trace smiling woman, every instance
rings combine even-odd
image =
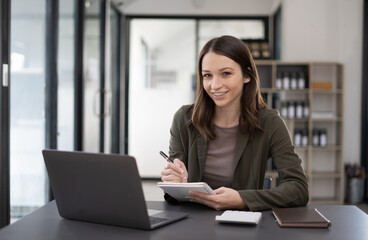
[[[259,110],[267,107],[260,94],[259,79],[257,70],[252,56],[246,45],[238,39],[230,36],[225,36],[210,40],[203,48],[199,56],[198,73],[198,80],[197,96],[193,118],[193,123],[200,132],[205,138],[212,139],[214,135],[210,128],[216,123],[222,126],[228,126],[225,121],[232,121],[235,125],[239,125],[244,132],[248,131],[251,137],[253,137],[255,129],[259,128],[256,115]],[[220,93],[225,89],[228,93],[220,98],[213,99],[212,91]],[[226,84],[222,85],[224,79],[227,79]],[[224,108],[228,103],[232,103],[225,108]],[[214,72],[208,75],[208,71]],[[225,120],[222,116],[228,116]],[[217,77],[221,74],[221,78]],[[233,101],[236,97],[237,101]]]
[[[214,189],[216,196],[198,192],[193,192],[187,197],[192,201],[204,204],[216,209],[239,209],[262,210],[277,207],[284,207],[305,205],[308,201],[308,183],[301,166],[301,160],[295,152],[287,129],[278,112],[269,108],[262,98],[260,93],[258,73],[253,59],[246,45],[240,40],[231,36],[224,36],[210,40],[204,47],[199,56],[197,82],[197,97],[194,105],[183,106],[175,115],[171,129],[170,150],[170,159],[174,159],[174,163],[168,163],[162,172],[162,181],[173,182],[192,182],[203,181],[208,183]],[[280,186],[269,190],[263,190],[266,161],[271,157],[279,174]],[[170,201],[175,199],[166,194],[165,198]]]
[[[240,109],[240,100],[242,93],[242,89],[244,84],[250,81],[249,75],[243,75],[239,64],[227,57],[213,52],[210,52],[204,56],[202,64],[203,67],[202,71],[203,85],[206,92],[216,104],[217,112],[216,110],[217,116],[215,115],[213,120],[214,124],[220,127],[232,127],[238,124]],[[227,113],[233,115],[225,122],[221,122],[221,115],[222,115]]]
[[[267,26],[268,18],[262,17],[208,17],[199,15],[181,17],[175,16],[161,17],[157,16],[153,17],[130,17],[130,38],[129,43],[130,47],[129,66],[129,88],[127,114],[128,136],[127,146],[128,153],[136,157],[140,174],[144,178],[158,178],[165,162],[159,159],[158,150],[168,151],[168,144],[170,136],[167,126],[171,125],[172,117],[180,106],[193,103],[195,99],[196,77],[196,63],[199,52],[206,42],[214,37],[229,34],[236,36],[241,39],[265,39],[268,35]],[[145,6],[152,5],[149,0]],[[149,125],[146,120],[149,115]],[[176,2],[181,5],[181,0]],[[164,115],[162,113],[164,105]]]

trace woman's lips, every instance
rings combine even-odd
[[[212,95],[217,99],[223,98],[228,92],[229,91],[224,91],[226,92],[212,92]]]

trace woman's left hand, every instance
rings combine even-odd
[[[246,205],[242,199],[237,191],[233,189],[224,187],[221,187],[213,191],[217,194],[216,195],[212,195],[205,193],[193,191],[189,192],[191,193],[186,197],[192,201],[204,204],[217,210],[232,209],[243,209],[247,206]]]

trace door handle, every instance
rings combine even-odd
[[[8,87],[9,85],[9,65],[7,64],[3,64],[2,67],[2,86],[4,87]]]
[[[110,116],[111,115],[112,103],[111,104],[112,100],[112,94],[110,90],[104,90],[102,91],[105,97],[105,112],[104,112],[102,117],[104,117],[105,118]]]
[[[99,90],[98,89],[95,93],[93,103],[93,111],[96,117],[101,118],[100,109],[100,97],[101,91]]]
[[[93,104],[94,114],[99,118],[105,118],[111,115],[112,103],[111,105],[112,99],[111,101],[112,95],[112,94],[110,90],[102,90],[100,89],[95,92]],[[100,104],[101,106],[100,100],[100,96],[102,95],[107,98],[105,98],[105,111],[102,113],[100,113]]]

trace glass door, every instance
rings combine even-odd
[[[101,71],[101,39],[100,35],[101,31],[101,0],[90,0],[85,2],[85,25],[84,48],[84,104],[83,143],[83,150],[90,152],[100,152],[100,122],[101,118],[100,109],[100,98],[102,93],[100,89]]]
[[[84,20],[79,18],[79,7],[77,19],[76,1],[72,0],[59,1],[58,36],[58,56],[55,60],[57,64],[58,88],[57,96],[49,96],[52,99],[57,97],[58,108],[57,115],[57,148],[63,150],[73,150],[75,146],[75,122],[83,118],[83,145],[80,150],[92,152],[119,152],[118,148],[112,149],[112,144],[118,141],[111,136],[119,136],[111,132],[119,131],[116,126],[120,121],[115,119],[120,110],[116,102],[119,97],[120,64],[119,41],[119,12],[111,10],[111,16],[109,12],[110,0],[83,0]],[[10,13],[11,17],[10,55],[11,59],[9,72],[12,83],[9,88],[10,102],[10,169],[10,202],[11,218],[17,219],[44,205],[49,199],[49,188],[41,150],[45,148],[46,124],[45,104],[48,100],[45,95],[46,81],[46,69],[50,66],[45,62],[46,50],[46,6],[48,2],[44,0],[13,0]],[[84,83],[83,94],[83,117],[76,116],[75,110],[80,103],[75,92],[75,77],[76,67],[75,54],[77,46],[76,31],[76,22],[83,23],[85,28],[83,40],[83,79]],[[3,191],[3,179],[1,185],[1,204],[6,197]],[[2,140],[7,136],[1,132],[1,146],[7,142]],[[1,164],[6,153],[1,147]],[[6,123],[2,119],[6,112],[1,110],[1,124]],[[0,177],[6,177],[5,174],[0,173]],[[106,51],[115,53],[110,55]],[[4,169],[2,164],[0,169]]]
[[[58,132],[57,141],[57,148],[60,150],[73,150],[74,142],[74,106],[75,102],[74,95],[74,63],[75,45],[74,47],[75,39],[74,29],[75,23],[75,0],[63,0],[59,2],[59,16],[58,49],[58,57],[57,62],[58,70],[58,110],[57,114],[58,118],[57,125]]]
[[[11,52],[10,77],[11,81],[10,94],[10,177],[11,184],[10,188],[11,218],[17,218],[22,217],[37,208],[43,205],[48,197],[48,189],[45,184],[46,176],[41,150],[45,147],[45,24],[46,4],[45,0],[11,0],[11,44],[10,48]]]
[[[83,142],[83,150],[90,152],[119,153],[120,125],[120,73],[119,69],[120,65],[120,13],[110,5],[110,1],[94,0],[89,0],[85,2],[85,26],[84,49],[84,111]]]

